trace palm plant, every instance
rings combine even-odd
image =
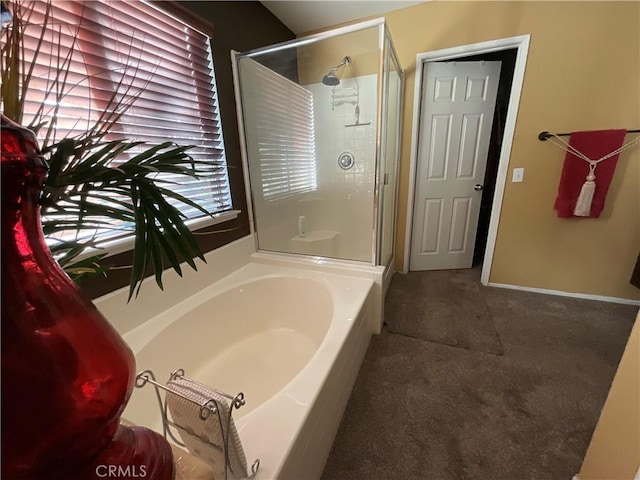
[[[77,257],[89,248],[97,248],[94,231],[109,229],[115,221],[119,229],[131,232],[134,237],[133,261],[129,289],[129,299],[138,294],[142,281],[147,274],[154,273],[157,285],[162,288],[162,275],[166,262],[181,276],[181,261],[196,269],[194,258],[204,259],[192,234],[185,224],[186,217],[173,205],[186,204],[209,216],[207,211],[187,198],[172,191],[171,182],[162,177],[163,173],[197,178],[202,165],[187,153],[191,146],[179,146],[171,142],[154,145],[120,139],[110,139],[108,134],[140,95],[130,79],[138,74],[136,65],[129,65],[122,71],[106,106],[94,120],[79,119],[86,127],[78,134],[58,139],[59,106],[80,82],[71,73],[71,60],[77,45],[77,33],[72,35],[73,45],[63,54],[49,56],[57,59],[57,64],[50,65],[42,100],[35,115],[25,123],[25,107],[31,84],[36,80],[43,83],[34,73],[38,57],[43,51],[45,28],[51,24],[51,0],[46,5],[40,36],[30,55],[25,55],[24,36],[33,14],[36,1],[15,0],[9,4],[12,15],[10,23],[3,27],[1,57],[1,96],[4,115],[37,133],[50,168],[41,199],[42,227],[53,254],[64,269],[75,281],[106,272],[103,254],[98,253],[88,258]],[[62,232],[66,233],[63,240],[56,237]],[[68,232],[77,232],[71,240]]]

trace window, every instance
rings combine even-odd
[[[317,190],[317,174],[316,170],[313,97],[311,92],[250,58],[242,58],[240,66],[244,118],[246,125],[247,147],[250,151],[249,158],[258,161],[257,170],[260,176],[256,190],[261,190],[263,199],[273,200],[294,194]]]
[[[40,51],[25,110],[26,124],[43,102],[52,110],[58,108],[57,140],[61,139],[87,127],[86,119],[95,117],[107,104],[114,91],[133,104],[110,131],[107,140],[121,139],[148,142],[141,150],[170,140],[181,146],[194,145],[188,152],[194,159],[207,162],[199,179],[180,176],[171,188],[213,213],[230,212],[231,200],[209,37],[149,4],[133,0],[66,1],[54,0],[51,4],[49,27]],[[74,86],[60,102],[42,98],[53,67],[65,61],[69,55],[70,80]],[[33,56],[44,20],[47,2],[35,1],[36,11],[25,33],[26,51]],[[202,212],[176,201],[176,206],[190,219],[203,218]],[[106,238],[113,233],[100,232],[100,239]]]

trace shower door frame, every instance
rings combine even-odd
[[[243,52],[231,50],[231,57],[238,127],[241,140],[240,145],[245,191],[246,196],[250,231],[254,238],[256,252],[266,252],[277,255],[293,255],[300,258],[305,258],[316,262],[328,260],[347,264],[381,266],[381,243],[382,235],[381,222],[382,208],[380,190],[380,176],[382,140],[383,91],[384,71],[385,35],[389,40],[389,45],[396,64],[401,77],[401,99],[404,92],[404,73],[402,69],[390,35],[387,29],[384,17],[378,18],[280,43]],[[379,33],[379,42],[380,60],[378,68],[378,79],[376,105],[376,140],[374,166],[375,172],[373,210],[372,253],[370,261],[356,260],[301,254],[290,252],[282,252],[260,249],[256,226],[254,197],[251,188],[249,165],[246,141],[238,65],[239,59],[272,53],[309,44],[373,27],[378,27]],[[396,168],[394,192],[397,200],[400,141],[396,144]],[[397,128],[399,136],[402,119],[402,100]],[[392,251],[395,252],[395,230]],[[396,220],[397,212],[394,212],[394,225]]]
[[[400,138],[404,103],[403,101],[405,76],[392,39],[385,22],[380,33],[380,49],[381,55],[378,74],[380,79],[378,97],[379,97],[377,122],[379,126],[376,137],[376,175],[374,201],[375,205],[374,237],[372,243],[374,251],[371,257],[375,259],[375,265],[390,267],[395,263],[395,246],[399,176],[400,153],[401,143]],[[382,170],[382,159],[384,154],[385,166],[387,161],[386,154],[383,150],[384,143],[382,138],[386,139],[387,123],[382,121],[388,116],[388,77],[384,75],[385,70],[390,73],[390,69],[384,67],[387,58],[385,39],[388,40],[389,52],[389,57],[394,62],[400,77],[398,120],[395,125],[396,131],[396,145],[394,155],[395,159],[393,195],[394,195],[392,224],[392,243],[390,259],[384,263],[382,258],[384,227],[384,199],[385,193],[383,188],[384,176]]]

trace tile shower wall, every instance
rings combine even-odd
[[[355,79],[344,79],[335,89],[320,83],[304,86],[313,93],[316,140],[316,151],[318,158],[318,168],[319,182],[325,186],[329,184],[346,184],[360,186],[373,186],[375,179],[375,135],[377,75],[358,76],[359,93],[360,123],[371,123],[356,127],[345,127],[356,123],[355,106]],[[353,153],[356,159],[355,166],[347,171],[340,168],[337,161],[339,153],[346,151]],[[336,97],[346,97],[336,100],[336,106],[332,106],[332,91]]]
[[[357,77],[359,92],[358,102],[360,111],[359,120],[360,126],[346,127],[356,123],[356,81],[352,78],[343,79],[335,89],[320,83],[304,86],[313,93],[314,109],[318,191],[310,195],[308,200],[312,199],[307,210],[307,230],[339,231],[338,257],[366,261],[371,261],[373,230],[373,201],[375,181],[375,149],[377,74]],[[338,158],[344,152],[350,152],[355,158],[354,166],[346,171],[338,165]]]
[[[257,213],[257,226],[260,249],[271,251],[299,253],[370,262],[372,257],[373,224],[374,216],[373,203],[375,179],[375,150],[377,75],[358,76],[360,113],[359,122],[367,125],[345,127],[356,122],[355,108],[356,96],[340,99],[332,107],[332,87],[319,83],[302,86],[313,94],[315,145],[315,154],[317,170],[317,190],[264,201],[258,194],[254,198]],[[329,246],[301,240],[298,234],[298,219],[302,215],[306,220],[307,239],[314,238],[314,234],[324,237],[334,235],[336,240]],[[355,79],[344,79],[334,92],[336,97],[355,93]],[[337,157],[344,152],[350,152],[355,158],[354,166],[347,170],[340,168]]]

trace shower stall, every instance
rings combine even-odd
[[[394,245],[403,73],[383,18],[242,53],[234,52],[233,59],[247,190],[250,197],[252,231],[256,233],[258,251],[300,255],[308,257],[346,260],[374,266],[390,266],[393,260]]]

